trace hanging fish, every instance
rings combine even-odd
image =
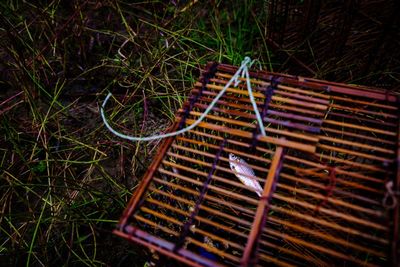
[[[235,174],[243,184],[244,184],[255,191],[259,197],[261,197],[263,190],[263,189],[259,183],[256,179],[255,174],[253,170],[244,160],[230,152],[229,157],[229,161],[231,170],[235,172]]]

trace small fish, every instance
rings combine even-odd
[[[253,170],[244,160],[230,152],[229,156],[230,166],[231,170],[235,172],[235,174],[239,179],[241,182],[255,191],[259,197],[261,197],[263,190],[263,189],[257,180],[256,180],[254,171]]]

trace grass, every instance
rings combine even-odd
[[[98,108],[109,91],[115,96],[108,106],[107,113],[114,126],[132,135],[148,135],[165,131],[174,119],[174,114],[181,106],[199,75],[199,69],[208,61],[218,61],[238,65],[245,55],[257,59],[261,68],[271,70],[286,70],[288,63],[273,52],[266,42],[267,6],[264,1],[209,1],[202,3],[195,1],[146,1],[135,3],[120,1],[49,1],[45,4],[36,4],[25,1],[11,0],[0,3],[1,16],[0,83],[0,135],[0,265],[12,266],[87,265],[143,266],[150,254],[146,249],[127,243],[111,234],[126,204],[156,152],[159,142],[135,143],[123,141],[110,134],[102,124]]]
[[[1,218],[0,261],[6,265],[89,265],[128,265],[133,262],[142,267],[150,254],[139,247],[130,245],[111,234],[126,204],[150,162],[160,141],[135,143],[122,141],[110,134],[102,125],[98,108],[107,93],[112,91],[115,97],[110,103],[107,113],[116,126],[130,134],[147,135],[164,131],[173,121],[175,112],[182,104],[199,75],[199,68],[211,59],[238,65],[246,54],[262,59],[264,55],[260,29],[251,23],[257,2],[249,1],[231,6],[221,2],[210,2],[207,9],[195,2],[179,3],[144,2],[139,4],[131,4],[121,1],[104,3],[100,1],[85,1],[66,3],[53,1],[44,6],[18,1],[9,1],[1,4],[3,28],[1,29],[3,86],[7,89],[1,93],[1,188]],[[260,49],[254,51],[254,42]]]

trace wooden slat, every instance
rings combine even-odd
[[[367,106],[375,107],[389,110],[393,111],[397,111],[398,109],[398,107],[394,104],[395,105],[381,104],[369,101],[364,101],[357,99],[356,99],[353,97],[348,97],[348,98],[337,96],[335,95],[330,97],[334,100],[338,100],[350,103],[361,104]]]
[[[250,262],[250,258],[253,253],[255,248],[255,244],[260,234],[261,229],[263,226],[265,215],[264,215],[269,203],[270,196],[273,192],[273,186],[276,181],[280,171],[279,168],[279,164],[281,163],[283,154],[283,147],[278,147],[276,151],[272,160],[271,167],[269,172],[267,178],[261,198],[259,202],[253,224],[249,235],[244,253],[241,262],[241,266],[249,266]]]
[[[298,193],[301,195],[304,195],[309,196],[315,199],[324,200],[334,205],[338,208],[341,206],[347,208],[357,211],[361,213],[367,213],[368,215],[372,215],[378,217],[384,217],[384,214],[382,212],[362,207],[337,199],[333,197],[325,196],[321,194],[315,193],[313,193],[308,190],[300,189],[300,188],[287,185],[281,182],[276,185],[278,186],[276,187],[285,189],[289,192]]]
[[[205,199],[218,203],[218,204],[233,208],[239,212],[241,212],[247,214],[253,214],[254,212],[246,207],[244,207],[237,205],[237,204],[222,200],[218,198],[209,195],[205,195]],[[159,184],[171,187],[182,191],[192,195],[197,196],[199,195],[199,192],[179,185],[171,182],[165,181],[159,178],[155,177],[153,180]],[[254,205],[257,205],[257,201],[254,199],[244,196],[243,195],[243,199],[245,199],[245,201]]]
[[[257,140],[267,143],[274,144],[280,146],[289,147],[295,147],[300,150],[312,153],[315,152],[315,146],[303,144],[302,143],[290,141],[278,138],[273,138],[266,136],[258,135]],[[216,125],[214,124],[202,122],[198,124],[198,127],[206,128],[207,129],[222,132],[228,134],[234,135],[247,138],[251,138],[253,137],[252,133],[231,128],[223,126]],[[186,121],[188,125],[194,124],[195,120],[187,119]]]
[[[308,215],[303,212],[299,212],[295,210],[273,205],[271,205],[271,211],[283,213],[292,217],[296,221],[300,220],[304,220],[312,223],[318,225],[324,229],[332,229],[338,231],[339,233],[346,234],[353,236],[360,237],[370,240],[370,242],[378,242],[382,244],[387,245],[388,244],[388,240],[381,237],[372,235],[368,232],[363,232],[351,227],[337,224],[326,220],[319,217]]]
[[[329,145],[319,144],[317,144],[317,147],[331,151],[334,151],[350,155],[354,155],[362,158],[374,160],[383,162],[390,163],[394,161],[394,159],[392,158],[388,158],[379,156],[375,156],[370,154],[354,151],[355,150],[345,149]]]
[[[224,252],[220,250],[206,245],[202,242],[200,242],[192,238],[188,237],[187,240],[192,243],[211,251],[212,252],[220,256],[225,257],[233,261],[238,262],[239,262],[239,258],[230,254]],[[141,207],[140,209],[144,212],[150,214],[159,218],[160,219],[165,220],[176,225],[183,226],[182,222],[158,212],[146,207]],[[197,220],[200,220],[200,217],[196,217]],[[228,232],[233,233],[232,229]],[[222,224],[221,227],[223,227]],[[230,228],[225,228],[228,229]]]
[[[395,153],[395,151],[388,149],[380,148],[380,147],[363,144],[357,142],[349,141],[342,139],[338,138],[334,138],[321,135],[319,136],[320,140],[322,140],[329,141],[333,143],[338,143],[342,144],[356,147],[365,149],[370,150],[373,152],[377,151],[378,152],[382,152],[382,153],[394,155]]]
[[[267,233],[280,238],[288,242],[292,242],[297,244],[314,250],[327,255],[330,255],[336,258],[366,266],[376,266],[376,265],[365,263],[365,261],[355,258],[351,255],[345,254],[324,246],[321,246],[307,241],[300,238],[295,237],[285,233],[283,233],[273,230],[266,228],[265,231]]]
[[[366,140],[378,143],[390,145],[394,145],[396,143],[395,142],[388,140],[365,135],[366,134],[357,134],[352,132],[348,132],[344,130],[340,130],[334,129],[327,127],[321,127],[321,130],[326,133],[325,134],[331,133],[335,134],[333,136],[343,136],[348,136],[358,138],[362,140]]]
[[[395,115],[383,112],[369,111],[371,110],[356,108],[335,104],[330,104],[330,107],[336,109],[341,110],[350,111],[356,114],[367,114],[380,117],[387,118],[397,119],[398,117]],[[352,102],[348,103],[351,104],[352,104]]]
[[[322,207],[319,207],[319,211],[326,214],[354,223],[365,226],[370,228],[387,232],[388,230],[387,226],[385,226],[363,219],[358,218],[354,216]],[[290,198],[278,193],[275,193],[273,196],[274,198],[290,203],[301,206],[308,209],[315,210],[317,209],[317,205],[310,204],[306,202]]]
[[[305,141],[316,142],[318,141],[318,138],[314,136],[310,135],[303,134],[291,132],[291,131],[275,129],[274,128],[264,127],[266,132],[271,133],[273,133],[287,136],[288,137],[292,137],[305,140]],[[206,118],[234,125],[251,128],[254,129],[259,126],[247,122],[239,121],[234,119],[230,119],[218,116],[212,115],[207,115]],[[202,116],[201,115],[201,113],[195,111],[191,111],[189,114],[198,117]],[[222,126],[216,125],[220,128]]]
[[[325,99],[330,99],[330,96],[325,94],[318,93],[310,90],[308,90],[292,87],[285,85],[278,84],[278,88],[283,89],[290,91],[307,95],[317,96],[317,97]],[[260,80],[251,79],[251,83],[260,85],[260,86],[264,87],[268,87],[270,84],[270,82],[268,82]],[[229,79],[232,78],[232,75],[219,72],[217,72],[216,75],[217,77],[221,77]],[[239,80],[243,81],[247,81],[246,80],[245,78],[239,78]]]
[[[292,106],[279,104],[274,104],[272,101],[269,105],[269,107],[276,108],[274,109],[286,110],[299,113],[312,115],[313,116],[323,117],[326,113],[319,111],[296,106]],[[229,102],[231,105],[237,103],[235,102],[242,103],[251,103],[250,99],[248,97],[242,98],[235,97],[228,95],[225,94],[220,100],[225,101],[226,104],[228,100],[232,100],[232,102]],[[202,95],[212,96],[216,97],[217,93],[212,91],[202,91]],[[197,94],[201,91],[200,90],[195,88],[196,89],[191,90],[192,94]],[[255,99],[256,104],[261,107],[264,103]]]
[[[350,128],[364,131],[377,133],[389,136],[396,136],[397,134],[398,133],[394,132],[369,127],[352,124],[348,123],[340,122],[332,120],[324,120],[324,124],[328,124],[333,125]]]
[[[272,95],[272,100],[290,104],[296,105],[313,109],[325,111],[327,109],[327,105],[318,104],[314,103],[310,103],[305,101],[290,99],[292,98],[288,98]],[[249,95],[247,90],[242,90],[229,87],[230,88],[227,88],[226,92],[231,93],[242,95],[248,97]],[[210,89],[213,89],[221,91],[224,87],[222,86],[207,84],[206,87]],[[260,93],[255,92],[253,93],[254,97],[255,97],[263,99],[264,95]],[[202,86],[201,83],[196,83],[195,86]]]
[[[276,223],[296,230],[300,232],[312,235],[322,239],[329,242],[340,245],[347,248],[351,248],[362,252],[374,255],[380,257],[385,257],[385,253],[374,250],[367,247],[362,246],[337,237],[326,234],[316,231],[310,229],[278,218],[275,216],[270,216],[268,220]]]
[[[313,133],[319,133],[321,128],[317,127],[308,125],[303,123],[293,122],[289,120],[281,120],[270,118],[268,116],[264,118],[263,122],[265,123],[269,123],[278,127],[280,126],[284,126],[296,130],[305,131]],[[255,115],[235,110],[224,109],[216,107],[212,109],[215,112],[219,112],[223,114],[229,114],[229,116],[237,116],[243,118],[247,118],[253,120],[257,119]],[[198,103],[194,105],[194,106],[202,110],[202,112],[206,110],[207,106],[207,105],[202,104]],[[183,110],[179,109],[178,112],[183,113]],[[270,125],[267,129],[272,129]],[[287,114],[286,116],[291,116],[291,114]],[[271,114],[271,112],[268,113]]]
[[[319,119],[305,116],[291,113],[287,112],[276,111],[270,108],[267,111],[267,115],[272,115],[279,116],[284,118],[291,119],[313,123],[320,125],[324,121],[321,119]],[[227,107],[242,109],[249,111],[254,112],[253,106],[249,105],[238,104],[231,102],[230,102],[223,100],[219,100],[218,99],[217,104],[223,105]],[[212,98],[204,97],[200,97],[199,100],[205,102],[210,103],[212,102]],[[196,103],[195,105],[203,108],[209,106],[204,104],[199,103]],[[255,118],[255,116],[251,114],[242,112],[242,114],[246,114],[248,116],[252,116],[249,118]],[[262,112],[262,108],[260,106],[257,111]],[[235,110],[230,108],[229,112],[234,112]],[[214,108],[213,110],[219,110],[218,108]],[[284,106],[282,108],[286,109],[288,108]],[[182,108],[178,111],[181,112]],[[318,114],[321,115],[323,114]]]
[[[308,102],[312,102],[327,105],[329,104],[329,100],[314,97],[310,97],[309,95],[300,94],[291,92],[291,93],[277,89],[275,89],[274,92],[275,95],[280,95],[290,97],[296,99],[306,100]],[[218,83],[223,86],[224,86],[229,82],[224,80],[216,79],[210,79],[211,82]],[[259,88],[255,87],[257,88],[252,88],[254,92],[255,91],[259,91],[265,93],[266,89],[267,88]],[[246,90],[247,89],[247,85],[242,83],[238,85],[238,89],[239,88]],[[280,88],[279,85],[278,88]]]
[[[118,230],[114,230],[113,233],[132,242],[138,243],[163,254],[176,260],[178,260],[190,266],[196,267],[213,266],[223,267],[225,265],[222,265],[204,258],[197,255],[188,251],[182,249],[179,251],[182,255],[178,255],[172,252],[173,243],[160,239],[154,236],[151,236],[146,232],[139,229],[132,230],[136,236],[134,236]],[[184,255],[185,257],[180,256]]]

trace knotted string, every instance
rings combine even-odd
[[[386,191],[384,197],[382,201],[382,205],[387,209],[391,209],[395,208],[398,204],[398,200],[396,199],[400,196],[400,192],[398,191],[394,191],[393,188],[393,181],[389,181],[385,183]]]
[[[113,129],[108,122],[105,117],[104,110],[106,105],[108,101],[112,95],[110,92],[106,97],[100,109],[101,115],[103,122],[109,131],[110,131],[118,137],[132,141],[148,141],[170,137],[185,133],[186,132],[191,130],[201,123],[207,115],[213,108],[218,101],[230,86],[233,82],[235,87],[237,87],[241,81],[240,81],[239,77],[245,78],[246,80],[249,97],[253,107],[260,129],[262,135],[265,136],[266,135],[263,122],[253,95],[250,79],[249,71],[248,69],[253,63],[249,57],[245,57],[241,64],[239,68],[236,72],[224,87],[219,93],[213,100],[207,108],[195,122],[189,126],[185,128],[172,132],[164,134],[156,135],[145,137],[130,136],[119,132]]]

